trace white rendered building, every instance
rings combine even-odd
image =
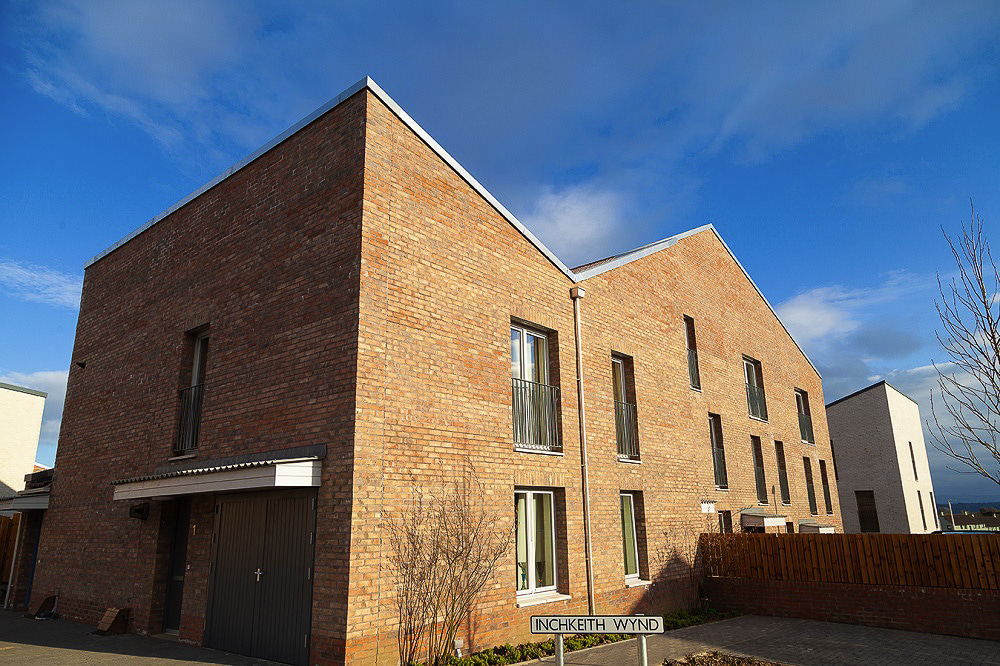
[[[844,529],[846,533],[872,532],[891,533],[928,533],[939,529],[934,493],[918,404],[883,380],[873,385],[830,403],[826,407]]]
[[[7,497],[24,488],[25,476],[33,472],[41,426],[43,409],[47,393],[4,383],[0,383],[0,497]]]

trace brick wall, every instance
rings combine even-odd
[[[960,589],[936,587],[876,585],[725,578],[710,579],[708,588],[713,606],[721,610],[738,609],[757,614],[840,622],[922,632],[954,635],[1000,641],[1000,624],[995,620],[1000,614],[1000,591],[985,589]]]

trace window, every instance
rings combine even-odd
[[[922,500],[921,494],[919,490],[917,490],[918,505],[922,522],[924,532],[928,531],[927,530],[927,523]]]
[[[516,528],[517,592],[523,594],[556,590],[555,508],[554,493],[550,491],[528,490],[515,491]]]
[[[760,362],[744,356],[744,366],[749,414],[755,418],[767,421],[767,413],[764,386],[762,378],[762,371]]]
[[[720,489],[728,489],[728,482],[721,419],[719,415],[709,413],[710,438],[712,451],[715,481],[716,487]]]
[[[642,527],[641,493],[624,492],[620,493],[620,503],[623,539],[624,570],[626,580],[640,580],[643,567],[643,560],[645,537]]]
[[[786,533],[794,533],[795,531],[794,527],[794,523],[789,521],[790,522],[786,522]]]
[[[833,515],[832,501],[828,477],[827,469],[825,461],[821,460],[819,462],[821,478],[826,514],[829,515]]]
[[[751,436],[751,442],[752,446],[755,471],[757,497],[759,504],[768,504],[768,500],[761,443],[760,437],[755,436]]]
[[[639,460],[639,448],[637,424],[637,411],[635,401],[634,378],[632,360],[628,357],[617,355],[612,355],[612,372],[618,458],[629,460]]]
[[[804,470],[810,511],[812,515],[818,514],[818,510],[815,492],[813,476],[811,466],[811,461],[809,457],[803,457]]]
[[[694,321],[690,316],[684,316],[686,336],[688,361],[690,387],[697,390],[701,388],[696,339]]]
[[[935,529],[940,529],[938,517],[938,512],[937,507],[934,500],[933,492],[929,492],[930,502],[935,523]]]
[[[549,371],[549,340],[547,335],[518,325],[511,325],[511,341],[512,409],[514,442],[517,447],[547,451],[561,451],[558,414],[559,404],[559,388],[550,384]]]
[[[918,480],[917,468],[915,460],[914,450],[913,447],[912,442],[908,442],[909,446],[909,450],[911,458],[911,462],[913,470],[915,480]]]
[[[718,512],[719,528],[720,533],[733,533],[732,518],[731,511],[726,510]]]
[[[815,443],[809,405],[808,395],[804,390],[796,389],[795,394],[796,404],[800,429],[801,440],[806,443],[813,444]]]
[[[180,414],[177,437],[174,447],[175,456],[195,453],[198,447],[209,345],[209,330],[203,329],[187,334],[188,342],[187,348],[191,350],[192,355],[190,379],[188,386],[179,390],[180,404]]]
[[[834,446],[834,442],[831,437],[830,443],[832,460],[835,476],[835,480],[839,480],[839,475]]]
[[[788,491],[788,468],[785,464],[785,443],[775,440],[774,445],[774,455],[778,462],[778,484],[781,488],[781,504],[792,504],[792,499],[791,495]]]
[[[880,532],[877,509],[873,490],[859,490],[855,492],[859,524],[859,528],[862,533],[876,533]]]

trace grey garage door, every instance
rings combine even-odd
[[[315,526],[315,490],[222,495],[217,500],[205,642],[208,647],[291,664],[304,664],[308,662],[311,615],[313,549],[313,534]]]

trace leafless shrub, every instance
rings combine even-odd
[[[469,466],[461,479],[436,497],[426,497],[416,490],[410,507],[400,515],[386,518],[386,526],[392,550],[390,557],[396,576],[396,602],[399,621],[397,635],[400,663],[407,664],[416,661],[421,654],[426,654],[428,663],[438,663],[451,653],[460,627],[470,616],[477,598],[494,576],[500,562],[508,553],[515,533],[511,513],[488,507],[485,489],[474,468]]]
[[[956,239],[944,234],[958,269],[957,277],[947,281],[938,280],[940,299],[935,305],[943,328],[936,336],[951,361],[943,366],[935,365],[938,375],[938,401],[931,393],[931,405],[934,425],[931,429],[932,445],[961,465],[955,471],[979,474],[1000,485],[1000,349],[1000,275],[984,233],[983,220],[977,217],[973,208],[971,222],[962,226],[961,236]]]

